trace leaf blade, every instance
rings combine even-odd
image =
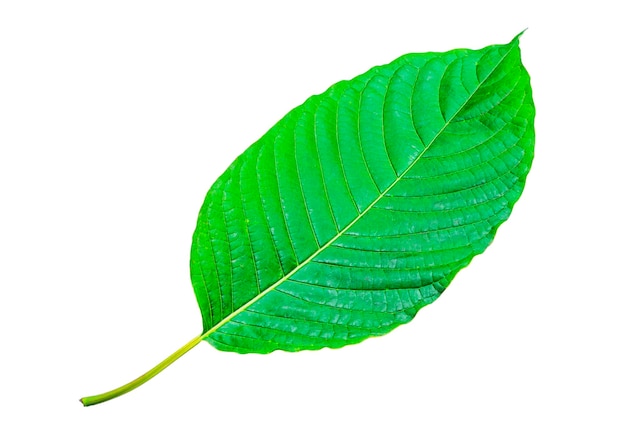
[[[215,306],[205,282],[199,285],[198,279],[208,274],[222,280],[230,269],[231,312],[216,323],[205,316],[213,313],[203,310],[204,338],[218,348],[240,352],[262,352],[338,347],[382,334],[411,319],[419,309],[435,300],[461,268],[485,249],[519,197],[532,155],[534,107],[524,91],[530,89],[527,74],[521,65],[517,37],[508,45],[488,47],[479,51],[460,50],[437,54],[413,54],[373,69],[350,81],[338,83],[320,96],[315,96],[296,108],[230,166],[239,173],[239,188],[226,172],[206,197],[212,201],[221,191],[223,207],[231,214],[224,223],[207,221],[209,230],[215,226],[229,246],[229,253],[212,266],[201,261],[208,248],[204,220],[211,217],[211,201],[202,208],[192,250],[192,279],[201,308]],[[519,92],[502,93],[512,82],[509,70],[525,78],[522,105],[526,105],[523,117],[502,111]],[[254,224],[244,208],[253,204],[267,222],[263,225]],[[483,136],[470,148],[457,138],[467,136],[468,129]],[[524,146],[496,154],[496,143],[517,145],[526,135]],[[242,175],[250,173],[254,162],[256,188]],[[258,198],[266,209],[261,212],[251,197]],[[495,108],[501,113],[496,117],[484,117]],[[474,77],[468,66],[475,62]],[[407,91],[414,74],[412,93]],[[475,171],[482,173],[477,184]]]

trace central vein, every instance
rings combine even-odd
[[[255,297],[227,316],[214,326],[201,335],[198,339],[205,339],[242,312],[246,311],[249,307],[287,280],[305,266],[342,236],[383,198],[419,161],[423,156],[432,146],[438,138],[450,124],[453,120],[466,105],[485,82],[493,73],[510,52],[512,50],[512,46],[502,57],[494,67],[476,87],[454,114],[447,120],[429,143],[406,169],[383,191],[361,212],[356,216],[354,220],[341,230],[331,239],[323,245],[305,260],[276,282],[261,292]]]

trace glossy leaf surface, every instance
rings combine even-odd
[[[493,45],[477,51],[461,49],[443,53],[409,54],[348,81],[341,81],[293,110],[235,160],[210,189],[201,208],[191,250],[191,278],[203,318],[204,331],[146,373],[117,389],[80,399],[85,406],[99,404],[129,392],[151,379],[204,339],[219,349],[244,353],[266,353],[279,349],[290,351],[343,346],[386,333],[413,318],[420,308],[436,300],[462,268],[491,243],[498,227],[507,219],[521,194],[534,154],[534,112],[529,77],[520,60],[519,36],[506,45]]]
[[[212,186],[201,209],[191,251],[191,278],[204,321],[203,338],[219,349],[247,353],[339,347],[385,333],[411,320],[420,308],[436,300],[457,273],[490,244],[499,225],[506,220],[521,193],[534,153],[534,112],[529,77],[521,62],[517,36],[510,44],[485,47],[481,50],[455,50],[444,53],[407,54],[387,65],[376,67],[352,80],[339,82],[322,94],[314,96],[290,112],[239,157]]]

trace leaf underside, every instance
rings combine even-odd
[[[209,190],[200,212],[191,250],[191,278],[203,320],[203,338],[218,349],[243,353],[266,353],[279,349],[289,351],[327,347],[336,348],[385,333],[412,319],[420,308],[436,300],[459,271],[488,246],[520,196],[534,153],[534,110],[528,73],[521,64],[518,37],[510,43],[473,50],[459,49],[444,53],[407,54],[387,65],[376,67],[349,81],[338,82],[321,95],[314,96],[290,112],[230,165]]]

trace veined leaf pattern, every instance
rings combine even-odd
[[[233,162],[210,189],[200,211],[191,249],[191,278],[203,320],[203,332],[145,374],[115,390],[80,399],[87,406],[110,400],[143,384],[205,339],[218,349],[243,353],[266,353],[276,350],[295,351],[328,347],[336,348],[386,333],[413,318],[420,308],[436,300],[462,268],[491,243],[498,227],[508,218],[515,202],[519,199],[533,158],[535,113],[528,74],[520,61],[519,36],[506,45],[493,45],[480,50],[461,49],[443,53],[408,54],[348,81],[339,82],[295,108]]]
[[[411,320],[420,308],[434,301],[449,285],[455,274],[490,244],[499,225],[506,220],[521,193],[534,153],[534,112],[529,77],[520,60],[518,36],[510,44],[485,47],[481,50],[455,50],[444,53],[407,54],[387,65],[376,67],[349,81],[340,82],[291,111],[235,161],[210,189],[200,212],[191,250],[191,277],[203,318],[203,338],[219,349],[247,353],[339,347],[385,333]]]

